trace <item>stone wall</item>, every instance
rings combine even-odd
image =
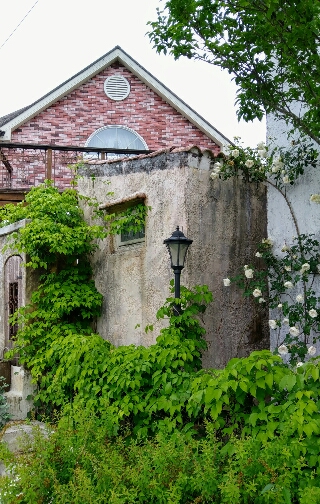
[[[235,179],[225,182],[210,179],[210,170],[213,160],[211,152],[194,149],[176,150],[120,161],[112,161],[86,166],[80,173],[83,177],[79,182],[79,193],[97,197],[101,205],[127,198],[138,192],[146,195],[145,204],[151,206],[147,219],[145,241],[131,245],[119,246],[119,237],[111,237],[101,242],[93,258],[94,275],[97,287],[104,297],[102,314],[98,322],[99,333],[117,345],[137,344],[150,345],[155,341],[163,322],[156,322],[155,314],[169,293],[169,281],[173,276],[167,251],[163,243],[179,225],[187,237],[193,239],[180,282],[189,287],[198,284],[207,284],[214,294],[214,301],[203,318],[207,333],[208,348],[203,361],[205,367],[222,367],[231,357],[248,355],[252,350],[269,347],[267,320],[267,310],[258,312],[254,299],[245,299],[236,287],[224,288],[222,279],[232,275],[255,255],[256,243],[266,236],[266,191],[264,186],[249,185]],[[155,324],[154,332],[145,333],[143,328],[148,324]],[[114,196],[107,196],[108,191],[113,191]],[[86,210],[86,218],[90,220],[90,213]]]

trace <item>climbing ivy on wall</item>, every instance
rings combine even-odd
[[[104,344],[97,335],[92,335],[96,318],[100,312],[103,296],[97,291],[92,276],[90,256],[98,246],[98,241],[111,234],[131,230],[135,231],[144,226],[147,209],[143,205],[108,217],[104,224],[87,225],[83,217],[83,205],[89,205],[93,208],[92,217],[102,217],[96,200],[79,196],[73,188],[60,192],[49,182],[31,189],[23,202],[16,205],[7,205],[0,210],[0,225],[4,226],[22,219],[29,219],[25,226],[12,234],[5,248],[20,253],[25,253],[27,258],[26,267],[36,270],[39,276],[39,285],[32,295],[30,304],[19,309],[11,323],[19,323],[19,329],[12,354],[19,352],[20,362],[30,369],[34,378],[39,384],[39,398],[55,404],[60,404],[74,397],[73,387],[63,389],[64,397],[50,397],[44,392],[52,380],[61,357],[59,353],[55,352],[56,346],[75,337],[79,338],[92,337],[97,348]]]

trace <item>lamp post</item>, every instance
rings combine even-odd
[[[175,277],[175,298],[180,298],[180,280],[181,270],[183,269],[187,251],[193,240],[188,239],[179,229],[179,226],[177,226],[176,231],[173,232],[170,238],[166,239],[163,243],[166,245],[169,252],[171,263],[171,267],[173,270]],[[180,305],[176,305],[176,310],[179,314],[181,311]]]

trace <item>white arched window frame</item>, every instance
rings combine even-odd
[[[137,132],[130,128],[119,125],[112,125],[100,128],[93,133],[88,139],[86,143],[86,147],[106,148],[111,149],[113,148],[127,150],[125,149],[147,150],[148,148],[147,144],[141,136]],[[97,153],[89,153],[89,157],[97,157]],[[115,156],[112,153],[111,156]]]

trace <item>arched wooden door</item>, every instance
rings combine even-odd
[[[4,291],[5,305],[5,350],[12,348],[12,338],[16,335],[18,328],[17,324],[12,324],[9,322],[10,316],[14,314],[17,309],[23,304],[24,297],[22,279],[22,266],[21,268],[22,258],[18,255],[13,255],[8,258],[5,264],[4,273],[4,285],[5,293]]]

